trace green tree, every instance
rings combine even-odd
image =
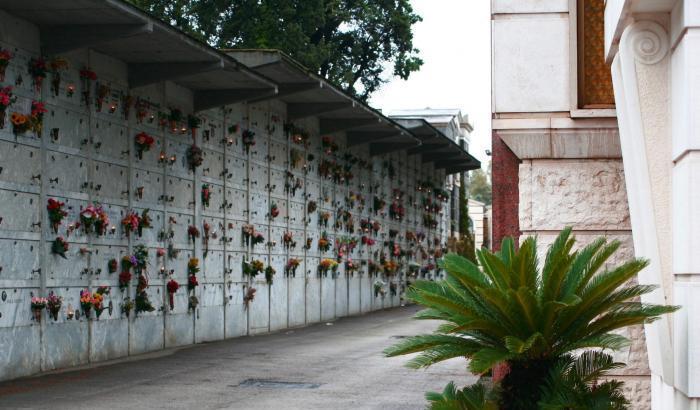
[[[628,284],[647,265],[647,261],[634,259],[615,267],[604,268],[606,262],[621,244],[616,241],[609,243],[600,238],[579,251],[572,251],[575,242],[570,229],[565,229],[549,248],[544,264],[539,268],[535,238],[527,238],[517,251],[511,238],[505,238],[499,252],[477,251],[479,266],[456,254],[447,254],[443,263],[447,273],[445,280],[437,282],[418,281],[408,291],[407,298],[428,308],[417,314],[416,318],[446,321],[433,333],[410,338],[384,351],[390,356],[421,352],[407,363],[410,367],[419,368],[456,357],[469,358],[469,369],[475,374],[485,374],[504,362],[508,371],[495,390],[500,409],[534,409],[537,404],[557,407],[557,403],[575,401],[580,404],[561,408],[591,408],[576,398],[590,399],[598,378],[608,370],[618,366],[607,355],[589,354],[577,365],[572,353],[581,349],[616,350],[630,342],[615,331],[624,327],[652,322],[661,315],[675,311],[678,307],[647,304],[639,301],[639,297],[654,290],[656,286]],[[621,408],[619,383],[606,385],[607,392],[603,398],[614,408]],[[569,383],[561,389],[556,386],[556,380]]]
[[[473,262],[476,262],[475,245],[474,238],[471,231],[471,221],[468,212],[468,203],[466,181],[462,180],[459,190],[458,207],[459,205],[459,221],[458,225],[460,236],[461,234],[460,240],[455,245],[455,252]]]
[[[487,174],[483,169],[477,169],[479,170],[472,171],[470,175],[470,184],[469,182],[470,197],[487,205],[492,204],[492,190],[491,183]]]
[[[315,72],[364,101],[388,79],[381,77],[387,66],[392,67],[394,75],[406,80],[411,73],[420,69],[423,61],[418,57],[419,51],[413,45],[413,26],[422,19],[414,13],[409,0],[149,0],[128,0],[133,4],[215,47],[222,48],[270,48],[282,50]]]

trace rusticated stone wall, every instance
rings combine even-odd
[[[519,172],[520,208],[520,226],[525,236],[537,235],[540,261],[544,261],[546,251],[562,228],[569,226],[573,227],[577,242],[576,248],[582,248],[598,237],[605,236],[610,240],[620,241],[622,245],[606,266],[612,267],[634,257],[634,252],[622,161],[613,159],[591,160],[526,160],[521,163]],[[615,360],[627,363],[627,367],[610,375],[625,382],[625,392],[634,409],[647,409],[650,405],[650,375],[643,326],[634,326],[620,332],[631,340],[631,345],[615,354]]]

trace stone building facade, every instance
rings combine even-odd
[[[600,235],[623,242],[614,262],[634,257],[635,244],[633,240],[624,167],[610,71],[603,54],[603,16],[605,5],[604,0],[580,0],[532,1],[492,0],[492,37],[493,85],[492,89],[493,217],[494,248],[504,236],[522,237],[536,235],[542,253],[564,227],[571,226],[581,247]],[[628,363],[624,373],[614,375],[625,381],[627,395],[635,408],[648,408],[650,404],[650,372],[643,329],[639,327],[626,331],[633,343],[628,349],[619,353],[617,358]]]
[[[605,3],[604,55],[611,68],[620,132],[621,145],[635,255],[650,259],[652,264],[639,275],[639,282],[660,286],[658,290],[644,297],[643,302],[672,304],[682,307],[677,312],[645,326],[651,376],[651,409],[696,409],[700,403],[700,356],[697,349],[699,288],[700,266],[697,256],[697,246],[700,241],[700,228],[698,188],[700,135],[700,3],[692,0],[658,1],[613,0]]]
[[[429,158],[443,136],[418,134],[346,95],[277,51],[222,54],[118,0],[56,1],[0,2],[0,58],[9,60],[2,81],[3,93],[12,92],[0,139],[0,380],[190,344],[278,330],[399,305],[409,275],[436,276],[435,262],[446,242],[449,211],[444,193],[446,175],[466,170],[459,162],[444,167]],[[33,312],[31,299],[52,294],[64,298],[54,320],[46,311]],[[448,143],[447,150],[468,162],[471,156]],[[409,260],[419,264],[420,270],[408,272]]]

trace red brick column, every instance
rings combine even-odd
[[[492,218],[493,239],[492,250],[499,250],[501,241],[505,236],[511,236],[517,242],[520,235],[519,222],[519,165],[520,161],[501,139],[495,130],[492,134]]]

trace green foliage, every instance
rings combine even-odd
[[[282,50],[315,72],[360,98],[365,100],[386,81],[381,77],[387,64],[393,66],[393,75],[406,80],[412,72],[419,70],[422,63],[414,46],[412,28],[421,18],[413,12],[409,0],[237,0],[233,1],[211,0],[128,0],[133,4],[215,47],[222,48],[270,48]]]
[[[558,410],[562,409],[579,410],[612,410],[625,409],[629,403],[622,393],[622,382],[611,380],[599,383],[599,380],[612,370],[624,367],[623,363],[615,363],[611,356],[597,351],[587,351],[579,356],[565,355],[560,360],[552,369],[543,389],[539,407],[543,410]]]
[[[459,390],[455,387],[453,382],[450,382],[441,393],[432,392],[426,393],[426,399],[430,402],[429,409],[434,410],[499,410],[495,402],[488,400],[486,389],[483,385],[479,384],[472,385]]]
[[[481,169],[477,169],[470,173],[469,191],[469,196],[474,199],[489,206],[492,202],[492,186],[487,173]]]
[[[421,368],[455,357],[468,357],[469,369],[476,374],[486,373],[499,363],[507,362],[510,371],[499,385],[501,408],[526,409],[538,402],[547,379],[561,358],[579,349],[619,349],[630,342],[614,331],[625,327],[655,321],[660,315],[675,311],[678,307],[644,304],[637,298],[654,290],[654,286],[628,284],[648,263],[637,258],[610,269],[604,269],[604,264],[619,247],[619,242],[607,242],[603,237],[578,251],[572,251],[575,242],[570,229],[565,229],[550,247],[543,265],[539,268],[534,237],[526,239],[517,251],[511,238],[504,239],[500,252],[476,251],[480,267],[459,255],[447,254],[442,262],[447,273],[445,280],[437,282],[418,281],[406,292],[409,299],[428,308],[416,314],[418,319],[435,319],[445,321],[434,333],[410,338],[384,351],[389,356],[420,353],[408,362],[408,367]]]

